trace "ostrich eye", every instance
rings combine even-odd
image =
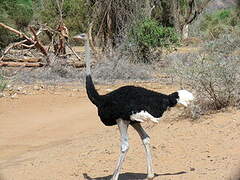
[[[86,34],[80,34],[81,39],[82,38],[86,38]]]

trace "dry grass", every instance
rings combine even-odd
[[[167,61],[170,61],[169,71],[168,73],[174,77],[175,82],[177,82],[184,88],[190,88],[194,93],[196,97],[195,102],[190,109],[190,113],[193,118],[196,118],[203,114],[213,110],[218,110],[230,106],[239,106],[240,98],[240,93],[239,89],[240,83],[240,61],[239,56],[233,53],[240,49],[240,38],[235,35],[231,34],[229,35],[225,35],[218,39],[213,41],[205,42],[202,46],[201,50],[189,53],[176,52],[171,54],[167,57]]]
[[[18,70],[10,68],[5,68],[4,71],[8,72],[9,76],[12,76],[12,80],[16,83],[34,84],[35,83],[58,84],[68,83],[75,82],[79,82],[83,83],[85,78],[85,68],[76,68],[66,63],[67,59],[53,56],[51,62],[52,62],[50,66],[39,68],[23,68]],[[154,72],[152,65],[138,64],[134,64],[129,62],[127,58],[120,56],[114,55],[116,56],[106,57],[102,56],[102,58],[98,60],[92,60],[96,62],[92,68],[92,73],[95,83],[116,83],[119,81],[150,81],[155,80],[153,76]],[[82,58],[83,60],[83,48],[75,48]],[[14,76],[10,75],[14,72],[17,72]],[[74,59],[76,57],[71,57],[69,58]]]

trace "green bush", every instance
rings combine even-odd
[[[0,28],[0,49],[5,47],[6,46],[12,41],[13,41],[18,37],[12,33],[11,33],[7,30],[3,28]],[[14,21],[10,18],[6,10],[0,5],[0,22],[5,23],[9,23],[7,24],[13,27],[15,27],[15,25]]]
[[[179,39],[177,34],[174,29],[175,28],[169,27],[164,27],[158,24],[158,22],[154,20],[150,19],[146,19],[136,24],[136,25],[132,30],[130,36],[132,38],[133,42],[137,43],[137,44],[146,46],[150,48],[161,47],[168,47],[174,44],[178,43]]]
[[[3,19],[0,20],[10,21],[11,23],[11,24],[15,25],[16,28],[19,29],[23,30],[30,22],[33,15],[32,5],[32,1],[30,0],[11,0],[13,1],[2,0],[2,4],[1,2],[0,7],[5,12],[5,16],[2,16]],[[6,15],[7,13],[7,17]]]
[[[14,20],[16,24],[18,29],[23,30],[24,30],[25,27],[27,27],[31,20],[33,15],[33,11],[31,6],[27,6],[23,4],[16,4],[13,10],[13,12],[11,12],[12,17]]]
[[[134,61],[147,63],[151,62],[151,54],[150,56],[152,50],[158,47],[163,48],[168,48],[179,43],[179,37],[173,27],[165,27],[161,25],[158,24],[158,22],[152,19],[143,19],[145,20],[139,22],[134,25],[129,34],[130,43],[132,46],[138,59]]]

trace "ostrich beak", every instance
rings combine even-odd
[[[74,39],[79,40],[85,40],[86,39],[86,35],[83,33],[81,34],[76,35],[72,38]]]

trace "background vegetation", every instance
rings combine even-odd
[[[239,66],[240,46],[240,7],[239,9],[240,2],[236,1],[234,7],[211,10],[209,10],[207,4],[211,0],[183,0],[179,1],[173,0],[164,0],[160,1],[150,0],[145,0],[141,1],[135,0],[123,0],[121,1],[111,0],[5,0],[0,0],[0,22],[27,33],[29,25],[39,26],[44,24],[56,31],[61,20],[68,29],[70,33],[70,37],[80,32],[87,32],[91,23],[92,30],[93,44],[110,57],[111,61],[103,61],[95,66],[95,70],[94,76],[99,79],[103,78],[109,81],[119,79],[150,79],[149,70],[157,69],[157,73],[162,73],[166,69],[170,76],[183,87],[186,87],[194,92],[196,96],[196,102],[191,110],[191,114],[195,117],[210,109],[218,110],[230,106],[240,106],[240,95],[239,88],[240,70]],[[80,72],[61,65],[61,61],[56,60],[53,67],[48,67],[44,73],[32,75],[33,78],[51,79],[51,76],[59,76],[62,83],[67,78],[78,79],[83,75]],[[5,48],[9,43],[20,40],[20,38],[0,27],[0,48]],[[191,45],[191,41],[197,41],[197,51],[188,53],[180,53],[177,49],[186,42]],[[6,87],[6,82],[2,76],[0,76],[0,92]],[[171,53],[164,53],[167,49],[172,49]],[[150,63],[153,68],[148,68]],[[188,33],[188,29],[190,35],[187,39]],[[22,73],[25,79],[26,74]],[[164,66],[160,63],[164,62]],[[29,72],[28,77],[31,76]]]
[[[202,38],[205,39],[214,39],[219,38],[220,35],[225,34],[231,33],[235,33],[240,31],[240,17],[239,8],[230,8],[228,9],[222,9],[209,13],[204,14],[199,23],[200,24],[195,27],[194,28],[195,32],[194,30],[193,36],[197,36]]]
[[[66,1],[61,1],[63,2],[62,11],[62,18],[64,23],[69,30],[71,34],[69,35],[74,35],[80,32],[85,32],[87,28],[87,21],[88,23],[87,14],[88,6],[86,2],[86,0],[68,0]],[[37,0],[33,2],[33,9],[35,10],[33,22],[31,23],[45,23],[49,26],[54,29],[59,25],[60,18],[60,14],[57,3],[59,1],[53,0],[43,0],[37,1]]]
[[[32,2],[31,0],[10,0],[12,1],[6,0],[0,0],[0,22],[6,23],[7,24],[12,27],[20,30],[24,30],[27,27],[31,20],[33,15]],[[15,35],[11,33],[4,29],[0,28],[0,48],[5,46],[14,41],[18,39]]]

